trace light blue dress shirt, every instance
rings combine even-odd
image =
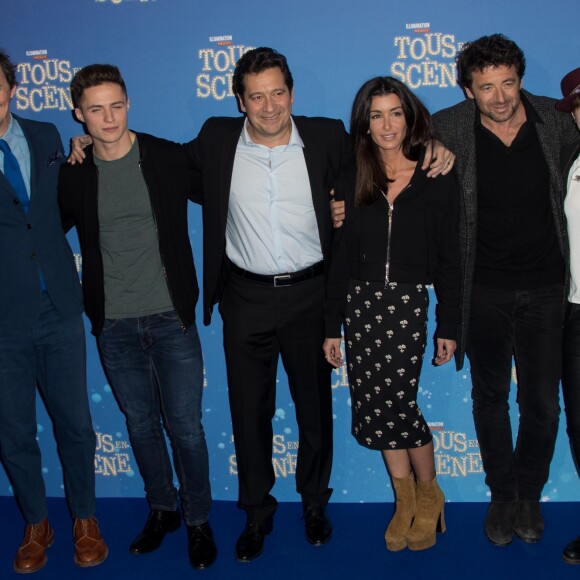
[[[229,259],[239,267],[251,272],[264,275],[275,275],[299,271],[323,260],[321,246],[306,163],[303,152],[304,144],[292,119],[292,129],[289,144],[271,148],[253,143],[245,124],[237,146],[233,170],[226,228],[226,253]]]
[[[30,200],[31,157],[27,141],[21,128],[16,119],[10,115],[11,120],[7,131],[0,137],[6,141],[19,164],[28,196]],[[0,150],[0,165],[4,173],[4,154]]]

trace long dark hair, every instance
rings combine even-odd
[[[374,97],[394,94],[400,99],[407,127],[407,131],[402,144],[402,150],[405,157],[414,161],[418,160],[423,146],[432,138],[432,127],[430,114],[424,105],[410,90],[406,85],[391,77],[376,77],[364,83],[357,93],[352,106],[350,132],[353,141],[356,167],[355,206],[364,206],[373,203],[379,196],[381,187],[387,188],[390,181],[386,173],[379,148],[373,141],[369,132],[371,103]]]

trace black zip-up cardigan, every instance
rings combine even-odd
[[[158,236],[161,258],[172,302],[184,330],[195,321],[195,308],[199,293],[192,251],[188,234],[187,217],[187,204],[189,199],[201,204],[201,196],[194,195],[192,174],[187,155],[181,145],[146,134],[136,133],[139,148],[140,160],[139,164],[147,186]],[[83,290],[85,310],[92,324],[92,333],[97,336],[102,331],[104,320],[104,278],[102,257],[100,247],[98,213],[98,171],[93,159],[93,151],[91,146],[85,149],[86,158],[82,164],[65,164],[61,170],[59,180],[59,201],[63,225],[67,230],[76,225],[83,259]]]
[[[420,161],[408,187],[399,194],[394,203],[391,239],[389,281],[434,284],[438,299],[437,312],[437,337],[456,340],[459,323],[459,303],[461,278],[458,227],[459,203],[459,189],[454,173],[431,179],[420,168]],[[335,187],[337,199],[345,199],[346,218],[344,226],[335,231],[325,306],[326,337],[338,338],[344,317],[348,283],[350,279],[374,281],[385,281],[389,235],[388,222],[388,203],[382,194],[371,206],[354,208],[354,193],[355,175],[352,167],[340,175]]]

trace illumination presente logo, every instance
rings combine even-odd
[[[479,474],[483,473],[483,467],[477,439],[469,439],[466,433],[462,432],[445,429],[443,422],[427,422],[432,434],[437,474],[441,476],[447,476],[455,478],[460,477],[466,477],[472,474]]]
[[[105,477],[115,477],[125,474],[132,475],[134,472],[131,463],[131,457],[128,452],[130,446],[127,441],[118,439],[112,434],[97,432],[96,437],[97,441],[94,461],[95,469],[95,473]]]
[[[298,441],[287,440],[284,434],[274,434],[272,442],[272,462],[274,473],[276,478],[285,478],[295,475],[297,463],[297,457],[299,444]],[[229,457],[229,474],[233,476],[238,474],[236,455],[232,453]]]
[[[18,111],[31,111],[36,113],[46,110],[71,111],[73,107],[69,87],[73,77],[80,67],[74,67],[69,59],[49,58],[48,51],[44,49],[28,50],[25,55],[32,60],[26,62],[22,62],[16,65],[18,83],[15,95],[15,106]]]
[[[394,59],[390,67],[390,74],[412,89],[430,86],[440,88],[456,87],[457,77],[455,58],[462,47],[463,43],[456,40],[456,36],[452,33],[432,32],[430,23],[426,22],[406,24],[405,28],[409,35],[395,36],[392,41],[396,51]]]
[[[201,65],[201,71],[196,77],[196,97],[203,99],[210,98],[220,101],[228,97],[234,97],[232,86],[233,73],[237,62],[241,56],[255,47],[243,45],[234,45],[232,35],[215,35],[207,38],[211,46],[198,49],[198,59]]]

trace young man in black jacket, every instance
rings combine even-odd
[[[187,226],[187,201],[193,196],[187,161],[180,146],[155,137],[130,131],[127,122],[129,106],[125,84],[117,68],[110,65],[90,65],[78,72],[70,86],[77,119],[84,123],[93,141],[84,164],[64,167],[59,180],[59,197],[63,220],[76,224],[83,256],[83,288],[86,312],[96,336],[105,369],[118,402],[126,417],[131,443],[152,511],[144,528],[130,546],[130,551],[137,554],[150,552],[159,547],[166,533],[176,530],[181,524],[176,502],[180,493],[183,516],[187,525],[189,559],[193,568],[206,568],[215,560],[217,552],[208,519],[211,503],[207,446],[201,420],[201,404],[203,385],[203,365],[200,342],[195,322],[195,307],[199,293]],[[180,484],[179,493],[173,484],[173,472],[161,423],[161,418],[172,444],[174,464]]]

